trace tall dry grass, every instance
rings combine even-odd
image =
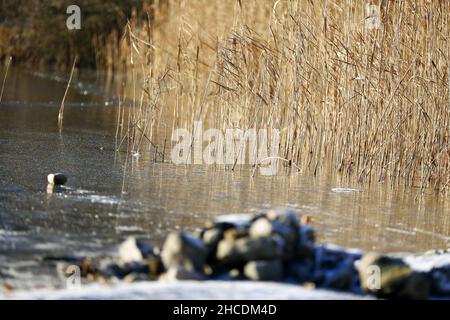
[[[120,131],[118,146],[134,152],[150,146],[162,153],[161,141],[166,141],[174,127],[191,127],[196,119],[216,128],[276,128],[281,130],[280,156],[300,165],[306,173],[316,175],[333,169],[344,177],[363,183],[381,181],[443,191],[450,189],[450,95],[449,91],[450,73],[450,1],[371,1],[380,8],[380,28],[370,28],[368,23],[373,22],[372,12],[366,8],[366,2],[357,0],[313,1],[198,0],[194,1],[165,1],[152,7],[154,19],[145,30],[128,29],[126,37],[134,49],[130,57],[134,67],[131,73],[136,84],[133,93],[135,105],[127,118],[123,109],[118,120]],[[163,131],[165,137],[155,135]]]

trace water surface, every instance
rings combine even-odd
[[[131,235],[152,240],[159,244],[168,232],[176,230],[192,231],[201,226],[210,218],[219,214],[244,212],[251,213],[279,206],[295,207],[299,213],[312,216],[319,242],[330,243],[367,250],[420,252],[431,249],[447,248],[450,238],[450,206],[446,197],[430,194],[419,198],[415,189],[394,190],[385,185],[362,186],[347,184],[330,175],[315,179],[305,175],[281,173],[275,177],[256,176],[252,179],[250,167],[233,172],[201,165],[177,166],[170,163],[152,163],[150,154],[126,160],[125,154],[115,152],[115,124],[117,116],[117,102],[113,91],[106,90],[89,74],[78,77],[67,99],[63,131],[58,131],[57,114],[67,78],[53,73],[11,68],[3,99],[0,105],[0,278],[18,288],[59,286],[63,282],[58,278],[54,262],[48,257],[55,257],[109,254],[113,252],[117,243]],[[47,193],[46,175],[52,172],[65,172],[70,176],[66,189]],[[363,192],[343,192],[337,188],[355,188]],[[4,70],[0,69],[0,80],[3,80]]]

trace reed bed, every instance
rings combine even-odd
[[[223,129],[231,127],[281,129],[280,157],[300,166],[305,174],[318,175],[333,169],[344,178],[361,183],[388,181],[392,184],[432,189],[444,192],[450,190],[450,91],[450,46],[449,42],[450,1],[380,1],[370,2],[351,0],[306,1],[199,0],[155,2],[151,8],[154,19],[149,19],[147,28],[135,29],[128,27],[125,37],[133,49],[130,55],[134,85],[133,96],[135,103],[127,117],[122,110],[118,118],[118,147],[135,153],[150,148],[160,153],[174,128],[192,128],[194,121],[201,120],[209,126]]]

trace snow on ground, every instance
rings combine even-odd
[[[446,254],[441,254],[419,255],[411,255],[404,257],[404,261],[411,266],[411,268],[417,271],[427,272],[434,268],[439,268],[441,267],[450,266],[450,253],[444,253]]]
[[[114,284],[106,285],[95,283],[85,285],[75,289],[43,289],[27,291],[0,292],[0,299],[125,299],[171,299],[200,300],[263,300],[267,299],[282,300],[336,300],[359,299],[372,299],[372,296],[361,296],[349,293],[318,289],[308,288],[293,284],[269,282],[239,281],[151,281],[128,283],[120,281]],[[415,255],[403,253],[392,255],[400,257],[415,270],[426,272],[434,268],[448,266],[450,265],[450,254],[447,250],[440,253],[420,255]],[[351,250],[334,246],[335,250],[344,250],[349,253],[359,252],[359,250]]]
[[[312,289],[294,285],[269,282],[229,281],[202,281],[149,282],[145,282],[125,283],[123,282],[112,285],[89,284],[76,289],[52,290],[38,290],[30,292],[17,292],[5,295],[0,294],[0,299],[94,299],[172,299],[201,300],[265,300],[269,299],[280,300],[331,300],[370,299],[370,297],[325,290]]]

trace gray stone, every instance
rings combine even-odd
[[[419,272],[413,272],[407,281],[402,289],[396,296],[397,297],[403,299],[408,299],[423,300],[429,298],[430,295],[431,285],[430,277],[427,274]]]
[[[247,262],[253,260],[264,260],[277,259],[283,257],[284,240],[278,235],[273,235],[266,238],[252,239],[247,237],[245,238],[240,238],[236,240],[224,239],[219,242],[216,254],[216,257],[220,262],[230,264],[238,264]]]
[[[154,280],[159,277],[159,275],[165,271],[161,258],[159,255],[153,255],[148,258],[147,257],[148,273],[150,280]]]
[[[450,265],[440,266],[442,267],[433,268],[430,272],[430,276],[432,284],[431,289],[433,295],[442,296],[450,296]]]
[[[207,250],[206,263],[204,272],[209,275],[217,275],[218,273],[222,273],[226,272],[226,268],[220,264],[216,260],[216,254],[217,246],[219,242],[223,237],[223,230],[218,228],[214,227],[213,228],[202,230],[201,238]]]
[[[230,273],[228,273],[232,281],[233,280],[242,280],[243,278],[243,276],[241,270],[237,269],[233,269],[228,272]]]
[[[76,263],[80,268],[81,274],[82,277],[87,278],[96,279],[100,277],[106,280],[116,278],[123,279],[129,275],[128,280],[135,278],[136,279],[155,280],[164,270],[160,257],[152,253],[151,255],[141,260],[130,260],[126,262],[112,257],[105,257],[85,258]],[[67,266],[67,262],[63,265]]]
[[[269,237],[274,232],[274,228],[272,223],[267,219],[263,217],[256,220],[252,223],[250,227],[249,232],[250,237],[256,239],[260,238]]]
[[[285,260],[295,257],[298,250],[300,233],[300,224],[297,213],[293,210],[288,208],[281,208],[283,209],[272,210],[267,213],[266,217],[270,222],[272,226],[272,232],[281,235],[285,241],[284,256]],[[262,233],[263,231],[267,232],[268,226],[263,224],[259,219],[255,221],[255,231],[259,229],[259,233]],[[255,232],[252,234],[258,234],[258,232]]]
[[[212,229],[207,229],[203,231],[202,236],[203,241],[205,245],[209,246],[213,246],[217,245],[217,244],[222,237],[223,235],[223,231],[218,228],[210,228]]]
[[[338,267],[341,263],[351,258],[353,261],[360,260],[362,256],[360,252],[350,252],[342,248],[337,246],[323,245],[319,245],[314,248],[314,257],[317,268],[322,269],[334,269]]]
[[[273,234],[277,234],[283,238],[285,245],[283,251],[283,258],[288,259],[292,258],[295,254],[298,241],[299,233],[299,226],[297,223],[296,218],[286,218],[286,216],[281,216],[285,218],[280,220],[280,215],[272,214],[273,221],[265,217],[261,217],[255,220],[251,225],[249,230],[249,234],[251,238],[256,239],[268,237]]]
[[[242,270],[236,269],[231,269],[218,274],[214,275],[210,278],[211,280],[226,281],[236,281],[249,280],[243,274]]]
[[[310,225],[303,225],[299,227],[299,235],[298,244],[296,248],[296,256],[299,257],[307,256],[311,256],[314,250],[315,246],[315,233],[313,227]]]
[[[138,240],[133,237],[130,237],[120,245],[118,250],[119,256],[120,261],[124,263],[129,263],[143,260],[147,258],[151,255],[153,251],[152,247],[148,244],[141,240]]]
[[[428,298],[430,289],[430,282],[427,276],[413,271],[402,259],[387,256],[372,252],[364,255],[359,264],[359,271],[361,287],[363,291],[377,295],[378,297],[389,298],[416,299],[423,299]]]
[[[132,272],[128,274],[122,279],[122,280],[129,283],[141,281],[148,281],[149,279],[148,274],[143,273],[139,272]]]
[[[133,273],[136,274],[144,274],[147,280],[149,276],[149,267],[146,260],[129,262],[125,263],[121,262],[117,263],[118,262],[113,262],[108,264],[107,260],[102,260],[104,261],[100,261],[96,267],[97,274],[104,276],[106,278],[115,277],[121,279],[128,275]]]
[[[270,210],[266,215],[269,220],[274,221],[278,221],[296,228],[300,225],[299,218],[295,210],[288,208],[278,208],[280,209]]]
[[[246,214],[230,214],[226,215],[222,215],[214,218],[212,225],[213,226],[218,227],[222,227],[226,228],[235,227],[235,228],[242,227],[247,228],[250,224],[252,219],[252,215]]]
[[[47,179],[48,183],[50,184],[59,185],[63,185],[67,182],[67,178],[64,174],[60,173],[55,173],[53,174],[48,174]]]
[[[203,270],[207,253],[206,247],[202,241],[189,235],[181,233],[170,233],[166,239],[161,254],[163,263],[166,269],[175,268],[181,268],[190,271],[195,271],[203,274]]]
[[[161,281],[166,281],[187,280],[191,280],[202,281],[207,279],[204,275],[197,272],[193,270],[188,270],[183,268],[177,267],[171,267],[163,274],[159,277],[160,282]]]
[[[313,280],[314,265],[314,260],[306,258],[301,259],[297,259],[289,262],[287,266],[287,277],[296,282],[302,283],[309,282]]]
[[[244,275],[248,278],[255,281],[281,281],[283,277],[283,266],[281,260],[261,260],[259,261],[251,261],[246,264],[244,268]]]
[[[226,239],[231,240],[235,240],[241,238],[247,237],[248,235],[248,228],[244,227],[238,227],[234,228],[231,228],[224,231],[223,236]]]
[[[212,264],[215,260],[215,254],[217,247],[218,242],[222,239],[224,235],[224,231],[219,228],[213,227],[211,228],[203,229],[200,235],[200,240],[201,238],[203,242],[206,247],[207,251],[207,263]]]
[[[325,270],[324,274],[323,281],[320,285],[321,287],[339,290],[351,290],[355,281],[355,277],[357,279],[358,272],[354,267],[353,259],[349,258],[342,262],[334,269]]]

